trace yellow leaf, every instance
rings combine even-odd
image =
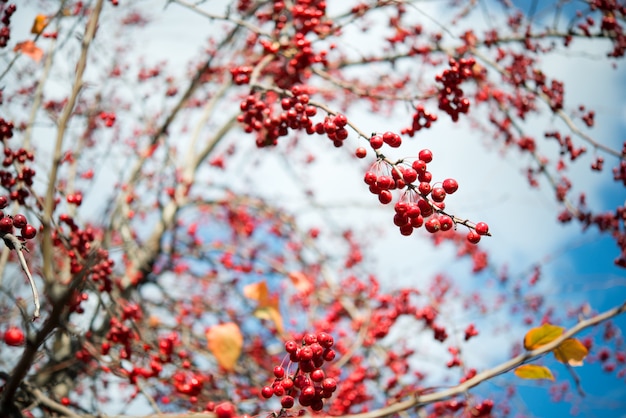
[[[556,326],[549,324],[545,324],[541,326],[534,328],[527,332],[524,338],[524,347],[528,350],[533,350],[549,343],[559,337],[563,333],[564,329],[563,327]]]
[[[41,34],[46,26],[48,22],[48,18],[44,15],[42,14],[38,14],[35,18],[35,19],[31,28],[31,33],[36,34]]]
[[[258,318],[272,321],[276,327],[276,330],[281,334],[283,330],[283,324],[282,317],[280,313],[280,305],[278,296],[271,296],[265,279],[264,281],[254,283],[247,285],[243,288],[243,293],[248,298],[257,301],[257,308],[254,314]]]
[[[275,325],[276,329],[280,335],[283,333],[283,324],[282,317],[277,307],[267,306],[268,307],[259,308],[255,310],[254,314],[257,318],[272,321]]]
[[[243,345],[243,337],[237,324],[231,322],[213,326],[208,329],[206,333],[207,343],[208,348],[215,357],[219,365],[228,371],[233,371],[237,361],[241,353]]]
[[[550,370],[543,366],[535,365],[531,364],[528,364],[517,367],[514,372],[516,376],[525,379],[544,379],[555,380]]]
[[[288,277],[296,289],[297,290],[302,293],[306,293],[312,290],[313,286],[310,279],[302,272],[297,271],[295,272],[289,272]]]
[[[42,59],[43,55],[43,50],[36,46],[34,42],[30,40],[18,43],[17,43],[13,50],[16,52],[20,52],[25,55],[28,56],[35,61],[38,62]]]
[[[587,349],[579,340],[572,338],[566,340],[555,349],[554,352],[555,358],[560,362],[569,364],[571,366],[578,366],[582,365],[582,361],[588,353]]]

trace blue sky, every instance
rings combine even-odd
[[[555,255],[544,267],[545,276],[541,285],[549,304],[565,309],[588,301],[594,311],[602,311],[626,300],[626,271],[612,265],[618,251],[613,240],[591,229],[582,235],[576,223],[564,226],[554,223],[556,205],[550,189],[530,190],[523,176],[524,159],[514,152],[500,153],[498,147],[464,125],[453,125],[446,119],[442,118],[429,132],[405,143],[401,156],[414,154],[425,146],[435,153],[433,172],[437,178],[453,177],[459,179],[461,187],[448,204],[461,216],[488,222],[495,236],[479,244],[491,253],[496,263],[508,262],[513,273],[520,274],[547,256]],[[284,170],[285,160],[269,152],[258,152],[250,141],[248,153],[231,164],[250,168],[250,154],[258,165],[243,174],[241,184],[233,181],[234,187],[256,190],[300,213],[303,224],[315,225],[331,219],[334,224],[374,229],[366,237],[375,239],[367,249],[376,259],[369,265],[390,282],[400,285],[414,283],[419,286],[433,273],[445,269],[467,279],[467,266],[449,267],[454,255],[451,249],[431,249],[424,232],[410,241],[398,235],[391,222],[391,208],[382,208],[362,185],[362,167],[345,163],[348,150],[330,151],[325,146],[305,145],[322,157],[313,165],[297,165],[290,171]],[[598,126],[593,133],[617,147],[626,136],[624,90],[626,75],[621,64],[615,70],[605,63],[570,57],[546,60],[546,66],[566,79],[567,105],[575,106],[582,101],[598,111]],[[171,4],[165,15],[156,14],[166,26],[159,26],[157,31],[141,33],[136,41],[148,61],[172,60],[181,63],[201,49],[210,30],[205,20]],[[626,387],[625,380],[603,372],[600,364],[594,363],[576,369],[587,397],[575,402],[580,416],[617,417],[626,416]],[[614,208],[626,198],[624,187],[610,181],[610,170],[616,159],[606,156],[606,170],[601,175],[588,171],[589,157],[583,157],[581,168],[572,173],[582,189],[590,190],[589,200],[596,208]],[[548,385],[525,380],[516,386],[522,401],[514,405],[522,415],[540,417],[571,416],[572,404],[551,402]],[[357,107],[347,115],[366,131],[398,130],[407,125],[407,112],[400,110],[393,115],[374,114],[364,107]],[[508,347],[490,347],[489,351],[479,347],[470,352],[482,364],[493,364],[509,355]],[[301,188],[303,183],[316,189],[315,202],[325,209],[322,215],[304,211],[306,205]],[[547,358],[547,363],[561,380],[572,382],[565,367]],[[555,121],[548,118],[531,120],[528,129],[538,132]],[[26,34],[34,16],[35,10],[30,16],[20,15]],[[477,389],[477,393],[488,393],[498,386],[488,382]],[[520,338],[525,330],[516,317],[511,322]],[[620,330],[626,329],[626,316],[614,321]],[[480,289],[485,283],[469,277],[470,286]],[[160,11],[164,1],[153,1],[155,11]],[[532,1],[519,1],[520,8],[526,10]],[[581,43],[579,49],[592,48],[596,45]],[[350,149],[357,147],[357,140],[351,138]],[[434,14],[443,10],[432,4]],[[269,185],[263,179],[279,179]],[[495,13],[498,7],[490,3],[489,8]],[[499,316],[496,320],[506,322],[509,318]],[[508,375],[496,381],[514,379]],[[180,73],[184,73],[185,65],[180,65]],[[190,31],[192,25],[199,30]],[[417,264],[420,274],[415,274]]]

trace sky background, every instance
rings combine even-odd
[[[553,193],[545,184],[538,190],[529,187],[523,173],[527,161],[516,152],[503,150],[492,140],[463,124],[454,125],[442,114],[440,119],[432,128],[405,142],[400,154],[390,157],[414,155],[422,148],[431,148],[436,158],[430,166],[436,179],[451,177],[459,180],[460,190],[447,200],[450,209],[461,217],[489,222],[493,237],[480,243],[496,263],[507,263],[512,276],[525,274],[537,263],[541,263],[544,273],[538,287],[546,297],[547,304],[566,310],[587,301],[594,311],[603,311],[626,300],[626,273],[612,264],[618,253],[613,240],[600,234],[593,228],[581,235],[579,224],[562,225],[555,222],[556,205]],[[468,263],[457,263],[453,247],[432,248],[423,230],[409,238],[401,237],[391,222],[392,208],[381,206],[362,184],[362,176],[367,164],[356,160],[346,161],[353,149],[364,144],[351,136],[349,146],[335,152],[314,143],[303,144],[318,156],[315,163],[288,162],[274,150],[256,150],[252,141],[238,143],[241,153],[228,163],[242,172],[240,183],[232,181],[234,188],[253,189],[272,200],[281,202],[298,213],[303,224],[313,226],[322,223],[353,226],[368,243],[368,266],[383,277],[389,286],[424,285],[434,273],[443,270],[449,275],[462,278],[469,292],[486,286],[481,278],[468,276]],[[592,132],[600,141],[619,149],[626,136],[626,74],[620,61],[614,69],[602,58],[609,46],[576,40],[573,52],[545,57],[541,63],[546,72],[564,81],[566,88],[566,106],[574,107],[581,103],[596,111],[596,127]],[[574,413],[591,417],[626,417],[626,381],[603,371],[601,364],[595,363],[576,369],[586,397],[573,403],[552,402],[547,385],[532,381],[518,381],[520,400],[512,409],[525,416],[544,417],[568,416]],[[158,24],[138,32],[133,41],[145,62],[185,63],[205,45],[208,36],[219,27],[175,4],[163,11],[164,0],[137,1],[143,10],[149,9]],[[612,182],[610,170],[616,163],[615,158],[605,157],[607,167],[601,174],[588,170],[593,154],[589,152],[569,172],[576,190],[586,190],[590,207],[610,209],[625,202],[624,187]],[[354,106],[346,115],[364,131],[398,131],[410,123],[410,113],[400,108],[391,115],[374,113],[366,106]],[[487,367],[509,358],[509,345],[495,336],[489,350],[485,350],[484,340],[468,345],[466,354],[473,364]],[[494,2],[483,2],[479,12],[470,16],[473,28],[482,28],[499,20],[499,6]],[[528,327],[500,312],[496,317],[477,318],[485,327],[510,326],[512,334],[522,338]],[[26,38],[37,9],[25,7],[15,15],[12,39]],[[445,1],[420,4],[424,26],[432,25],[433,20],[444,23],[447,19]],[[376,31],[366,41],[356,28],[345,28],[353,48],[376,47]],[[527,120],[525,129],[538,135],[548,126],[558,125],[550,115]],[[546,363],[560,380],[573,382],[566,368],[547,358]],[[503,381],[515,377],[505,376],[483,385],[476,390],[482,393],[498,390]],[[303,192],[303,184],[315,191],[313,201],[322,211],[309,211],[310,203]],[[614,321],[621,333],[626,328],[626,318],[622,316]],[[530,10],[534,1],[515,1],[522,10]],[[460,305],[450,308],[452,317],[464,315]],[[223,2],[212,2],[215,11],[221,11]],[[185,77],[185,65],[179,65],[180,78]],[[541,8],[535,6],[538,20],[542,18]],[[329,1],[330,12],[338,4]],[[259,179],[276,179],[270,184]],[[455,27],[446,27],[456,36]]]

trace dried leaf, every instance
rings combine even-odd
[[[571,338],[566,340],[555,349],[554,352],[555,358],[560,362],[569,364],[571,366],[581,366],[583,363],[583,359],[587,356],[588,352],[587,348],[578,340],[573,338]]]
[[[277,305],[276,307],[272,306],[267,306],[265,307],[260,307],[255,310],[254,314],[256,318],[272,321],[274,324],[279,334],[283,334],[283,324],[282,317],[279,311]]]
[[[237,361],[241,354],[243,343],[243,337],[237,324],[231,322],[213,326],[208,329],[206,333],[207,343],[208,348],[215,357],[219,365],[228,371],[233,371]]]
[[[310,279],[302,272],[297,271],[288,273],[288,277],[294,286],[299,292],[304,293],[310,292],[312,290],[313,286]]]
[[[549,343],[559,337],[564,331],[563,327],[556,326],[549,324],[545,324],[541,326],[534,328],[527,332],[524,339],[524,347],[528,350],[533,350]]]
[[[35,18],[35,19],[31,28],[31,33],[36,34],[41,34],[45,28],[48,23],[48,17],[42,14],[38,14]]]
[[[544,379],[555,380],[550,370],[543,366],[535,365],[531,364],[528,364],[517,367],[514,372],[516,376],[525,379]]]
[[[248,298],[257,301],[257,308],[254,313],[255,316],[261,319],[269,320],[273,322],[279,334],[283,332],[283,324],[282,317],[280,313],[280,305],[278,296],[271,296],[266,282],[264,279],[263,281],[254,283],[247,285],[243,288],[243,293]]]
[[[243,291],[244,296],[248,298],[256,301],[262,304],[266,302],[269,298],[269,290],[267,284],[265,280],[258,282],[254,283],[244,286]]]
[[[28,56],[35,61],[38,62],[42,59],[43,55],[43,50],[36,46],[33,41],[29,40],[30,41],[19,42],[14,48],[14,52],[20,52],[25,55]]]

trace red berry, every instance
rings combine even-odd
[[[438,232],[441,228],[441,224],[438,218],[432,217],[424,224],[425,227],[428,232],[433,233]]]
[[[431,194],[431,198],[436,202],[441,202],[445,199],[446,195],[446,194],[445,190],[441,187],[436,187],[432,189]]]
[[[484,222],[480,222],[476,224],[475,229],[476,233],[480,235],[487,235],[489,231],[489,229],[488,225]]]
[[[22,214],[17,214],[13,216],[13,225],[17,228],[23,228],[27,225],[27,221],[26,217]]]
[[[393,198],[393,197],[392,193],[388,190],[382,190],[379,195],[379,201],[384,204],[387,204],[391,202]]]
[[[236,411],[234,405],[233,405],[229,402],[225,402],[218,404],[215,408],[215,414],[217,418],[232,418],[236,416]]]
[[[326,391],[333,392],[336,390],[337,386],[335,379],[331,378],[325,378],[322,383],[322,389]]]
[[[3,209],[7,207],[9,202],[7,196],[0,196],[0,209]]]
[[[421,173],[425,172],[427,168],[427,163],[422,160],[417,160],[412,163],[412,167],[418,174]]]
[[[458,190],[458,182],[454,179],[449,178],[449,179],[444,180],[442,186],[445,191],[447,194],[451,194]]]
[[[374,149],[379,149],[381,148],[383,144],[383,140],[382,136],[378,135],[375,135],[370,138],[370,146]]]
[[[37,229],[31,225],[27,224],[21,231],[21,236],[25,239],[31,239],[35,237],[37,232]]]
[[[452,220],[449,216],[443,215],[439,217],[439,219],[441,226],[441,230],[443,231],[447,231],[453,228],[454,224]]]
[[[366,149],[362,147],[360,147],[356,149],[355,154],[357,157],[361,159],[366,157],[367,153]]]
[[[261,394],[262,396],[267,399],[271,398],[273,396],[274,392],[273,388],[269,386],[266,386],[262,388]]]
[[[425,163],[429,163],[432,161],[433,157],[433,155],[431,151],[427,149],[424,149],[420,151],[418,155],[419,159],[425,162]],[[420,170],[415,170],[418,171]]]
[[[310,374],[311,380],[315,382],[321,382],[325,377],[323,370],[319,369],[314,369]]]
[[[329,348],[333,346],[334,342],[334,341],[333,337],[329,334],[324,332],[321,332],[317,334],[317,341],[321,346],[325,348]]]
[[[299,350],[299,356],[300,361],[305,361],[312,360],[313,356],[313,352],[311,348],[307,346],[303,347]]]
[[[298,344],[293,340],[289,340],[285,342],[285,348],[288,353],[295,353],[298,349]]]
[[[467,236],[467,240],[471,243],[473,244],[477,244],[480,241],[481,237],[476,231],[472,230],[470,230]]]
[[[7,329],[4,335],[4,341],[7,345],[12,346],[20,346],[24,344],[25,338],[22,330],[16,327],[11,327]]]
[[[281,400],[281,404],[283,408],[288,409],[293,407],[295,402],[294,398],[291,396],[284,396]]]
[[[1,219],[0,220],[0,232],[5,233],[11,233],[13,230],[13,220],[9,217],[8,216]]]
[[[285,372],[284,368],[280,366],[276,366],[273,371],[275,377],[279,379],[283,378],[285,376]]]

